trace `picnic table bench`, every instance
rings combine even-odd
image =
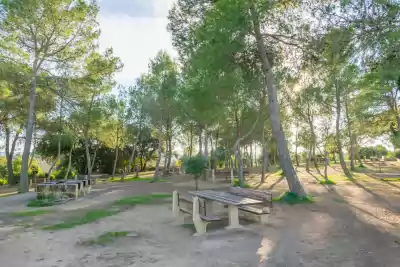
[[[266,219],[265,215],[271,211],[269,209],[271,204],[268,204],[268,200],[272,200],[269,196],[270,193],[263,193],[263,191],[231,188],[229,192],[216,191],[212,190],[194,191],[188,192],[192,196],[192,200],[188,197],[184,196],[184,197],[179,196],[178,192],[174,190],[173,201],[173,213],[175,217],[179,216],[179,212],[189,213],[192,214],[192,218],[198,235],[202,234],[206,232],[206,226],[213,221],[218,221],[222,219],[221,217],[214,214],[212,203],[215,202],[223,204],[228,207],[228,214],[229,224],[228,229],[234,229],[242,227],[239,222],[239,210],[251,213],[261,217],[261,223],[265,223]],[[192,203],[192,210],[180,204],[182,201],[188,203]],[[260,208],[255,206],[263,206]],[[204,212],[200,212],[202,208]],[[268,208],[264,205],[269,205]]]
[[[41,183],[36,185],[36,191],[39,197],[48,193],[53,194],[60,193],[65,195],[76,199],[80,196],[90,192],[92,184],[93,184],[93,180],[59,180],[57,181],[53,181]]]

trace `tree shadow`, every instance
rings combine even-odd
[[[389,181],[386,181],[382,179],[375,177],[373,173],[368,173],[370,174],[365,173],[367,176],[377,181],[386,183],[388,185],[394,187],[398,189],[400,189],[400,186],[393,183]]]
[[[370,189],[366,187],[355,179],[353,178],[348,180],[358,187],[362,189],[366,192],[370,194],[374,199],[385,204],[386,204],[387,208],[388,208],[393,212],[398,213],[396,212],[400,212],[400,209],[396,207],[395,207],[387,200]]]
[[[306,172],[313,177],[317,182],[319,184],[325,187],[326,190],[330,192],[332,191],[332,189],[330,185],[322,184],[319,183],[322,181],[322,180],[317,177],[312,173],[308,171]],[[320,175],[322,176],[321,172]]]
[[[268,190],[272,190],[276,185],[283,181],[285,177],[284,176],[280,176],[280,178],[271,185],[268,189]]]

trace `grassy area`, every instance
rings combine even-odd
[[[154,193],[150,195],[135,196],[122,198],[121,199],[114,202],[114,205],[125,206],[135,205],[140,204],[147,204],[152,202],[157,199],[164,199],[172,197],[172,195],[170,194],[158,193]]]
[[[90,211],[83,215],[83,216],[71,218],[65,222],[53,225],[51,225],[43,227],[44,230],[59,230],[73,228],[77,226],[85,224],[92,223],[103,218],[111,216],[116,214],[120,212],[119,211],[101,210],[93,210],[95,211]]]
[[[382,181],[395,182],[400,182],[400,178],[385,178],[381,179]]]
[[[52,206],[56,204],[55,201],[56,200],[55,197],[47,197],[49,198],[37,199],[31,200],[27,203],[27,207],[47,207]]]
[[[325,180],[321,180],[320,179],[319,184],[326,185],[336,185],[336,182],[332,180],[328,179],[328,180],[323,179]]]
[[[51,212],[49,211],[51,210],[33,210],[31,211],[14,212],[11,214],[14,216],[23,217],[27,217],[41,215],[47,213]]]
[[[96,238],[87,240],[79,243],[82,245],[101,245],[101,246],[114,242],[119,238],[126,237],[129,233],[130,232],[122,231],[120,232],[107,232],[103,234]]]
[[[231,186],[236,187],[240,187],[240,183],[239,178],[234,178],[233,185]],[[249,184],[245,183],[244,184],[243,188],[251,188],[251,186]]]
[[[313,203],[315,202],[311,195],[308,195],[304,197],[300,197],[296,194],[292,192],[287,192],[278,197],[273,198],[273,201],[290,204],[290,205],[299,204],[308,204]]]

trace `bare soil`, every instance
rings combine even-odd
[[[393,185],[377,180],[366,181],[343,181],[334,186],[326,186],[318,184],[319,175],[315,172],[308,173],[299,168],[299,174],[308,191],[316,200],[316,204],[290,206],[275,203],[268,226],[262,226],[255,224],[246,225],[246,231],[227,231],[223,228],[215,227],[204,237],[193,237],[192,229],[183,227],[172,220],[170,204],[140,205],[126,211],[92,224],[79,226],[72,229],[52,232],[44,231],[37,227],[15,227],[12,220],[0,227],[0,250],[1,266],[10,267],[88,267],[151,266],[196,267],[227,266],[310,267],[340,266],[345,267],[375,267],[379,266],[396,267],[400,266],[400,183],[393,182]],[[48,222],[55,213],[61,219],[86,210],[110,205],[115,200],[125,196],[146,194],[152,192],[171,192],[175,187],[181,191],[192,190],[194,184],[189,176],[171,177],[172,183],[118,183],[98,185],[92,194],[78,201],[57,207],[54,214],[48,214],[29,219],[37,225]],[[127,231],[131,234],[105,246],[82,246],[82,241],[95,238],[106,232],[116,232]],[[264,184],[259,184],[259,177],[255,176],[248,182],[259,188],[271,188],[275,196],[287,190],[285,180],[271,174]],[[222,177],[215,186],[206,182],[201,182],[200,188],[224,187],[228,186]]]

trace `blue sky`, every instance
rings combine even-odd
[[[100,39],[100,48],[104,49],[108,47],[113,47],[115,54],[121,58],[124,64],[124,70],[116,75],[116,79],[118,83],[126,85],[133,84],[134,80],[142,73],[147,72],[149,60],[154,57],[159,50],[165,50],[174,57],[178,56],[172,46],[170,34],[166,31],[168,11],[176,0],[99,0],[100,8],[98,19],[102,33]]]

